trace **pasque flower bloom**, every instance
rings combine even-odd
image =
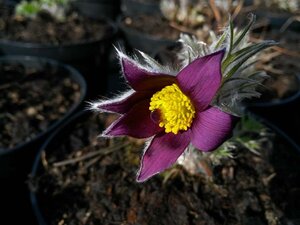
[[[221,63],[226,50],[220,50],[211,54],[197,58],[189,64],[180,70],[176,76],[150,71],[142,67],[130,58],[124,55],[120,55],[121,64],[123,73],[128,83],[132,89],[121,97],[113,100],[100,102],[93,105],[97,110],[113,112],[120,114],[119,118],[104,131],[103,135],[110,136],[119,136],[126,135],[138,138],[150,138],[143,155],[141,165],[137,179],[139,181],[143,181],[171,166],[185,150],[190,143],[201,151],[212,151],[222,144],[231,134],[236,116],[224,112],[215,106],[211,106],[211,103],[222,83]]]
[[[143,154],[137,180],[141,182],[166,169],[176,162],[185,151],[190,146],[203,152],[212,151],[216,149],[231,136],[237,118],[244,114],[244,105],[243,100],[247,98],[259,97],[260,93],[256,89],[266,77],[266,73],[262,71],[256,71],[253,66],[258,52],[277,43],[273,41],[264,41],[257,43],[249,42],[249,31],[255,21],[255,15],[249,14],[249,22],[242,30],[234,29],[232,21],[219,37],[211,32],[212,43],[209,45],[192,36],[183,33],[178,41],[181,45],[180,51],[176,53],[179,63],[163,65],[141,51],[141,57],[131,58],[122,52],[118,51],[123,74],[131,89],[118,98],[92,103],[92,108],[98,111],[105,111],[117,113],[121,116],[103,132],[103,136],[113,137],[126,135],[138,138],[149,138]]]

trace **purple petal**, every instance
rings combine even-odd
[[[159,127],[157,123],[153,122],[150,116],[151,111],[149,109],[149,100],[145,100],[140,102],[133,106],[131,110],[127,113],[122,116],[105,130],[102,134],[109,136],[119,136],[126,135],[131,136],[137,138],[147,138],[152,136],[162,131],[164,129]]]
[[[218,147],[226,140],[231,136],[233,128],[238,117],[235,117],[222,111],[215,107],[210,107],[204,111],[197,114],[193,122],[191,129],[191,141],[194,146],[199,149],[203,151],[212,151]]]
[[[181,89],[186,95],[190,97],[197,111],[202,111],[210,104],[218,89],[220,85],[222,77],[221,70],[221,62],[225,51],[221,50],[212,54],[196,59],[182,70],[180,72],[177,76],[178,83]]]
[[[146,149],[142,158],[141,167],[137,179],[138,182],[142,182],[146,180],[152,176],[168,168],[175,163],[178,158],[184,151],[188,145],[190,141],[189,136],[189,132],[185,132],[180,134],[166,133],[162,132],[154,137],[147,149]]]
[[[101,103],[97,103],[92,107],[97,110],[113,112],[117,113],[124,114],[131,110],[132,106],[139,102],[144,101],[142,100],[150,99],[153,94],[153,92],[149,91],[143,91],[137,92],[131,91],[126,93],[122,96],[118,98],[112,100],[100,102]]]
[[[175,76],[174,76],[163,74],[156,73],[148,71],[138,66],[134,61],[129,59],[125,57],[124,56],[121,60],[122,67],[123,73],[126,79],[134,90],[140,91],[151,90],[159,90],[166,86],[171,84],[176,83],[176,79]]]

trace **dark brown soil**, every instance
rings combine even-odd
[[[16,16],[8,9],[2,6],[0,9],[3,12],[0,12],[1,17],[0,20],[0,39],[24,42],[45,44],[50,45],[50,44],[54,45],[78,43],[90,41],[100,40],[108,34],[111,34],[111,28],[107,22],[90,19],[80,15],[74,11],[70,11],[67,15],[65,20],[61,21],[57,20],[49,14],[45,12],[40,13],[36,18],[27,18]]]
[[[25,67],[19,63],[2,63],[0,65],[0,126],[0,150],[14,147],[19,144],[26,142],[34,138],[64,116],[74,104],[78,102],[81,96],[79,84],[72,79],[66,72],[60,72],[46,64],[43,69],[26,66]]]
[[[142,225],[173,224],[222,225],[226,224],[235,225],[257,225],[266,224],[271,225],[288,224],[285,210],[289,210],[288,215],[294,218],[298,209],[291,209],[295,205],[300,205],[294,198],[299,192],[299,185],[286,183],[286,176],[277,176],[277,168],[286,168],[286,162],[293,162],[288,167],[290,172],[289,176],[298,179],[300,174],[294,171],[299,161],[299,155],[293,155],[292,161],[289,154],[291,148],[285,143],[280,141],[275,145],[280,147],[285,154],[282,162],[280,154],[276,156],[271,136],[266,136],[256,133],[248,133],[247,137],[263,143],[258,155],[240,146],[234,159],[223,160],[221,164],[213,168],[213,176],[209,177],[202,174],[192,175],[179,165],[174,167],[161,175],[156,176],[148,181],[140,184],[134,181],[142,151],[142,142],[127,138],[111,139],[104,139],[97,137],[99,130],[103,125],[103,116],[92,118],[91,116],[88,122],[77,124],[76,129],[72,128],[70,134],[53,142],[42,155],[43,167],[32,181],[32,188],[37,194],[39,204],[48,224],[137,224]],[[291,194],[292,201],[286,200],[283,193],[287,193],[291,186],[296,195]],[[270,157],[275,161],[274,165],[269,162]]]
[[[127,17],[123,20],[123,24],[128,27],[139,31],[139,32],[159,38],[170,40],[177,40],[179,37],[180,31],[170,26],[169,21],[168,21],[161,16],[157,15],[146,15],[142,14],[132,18],[131,17]]]
[[[160,0],[136,0],[136,2],[147,3],[155,3],[159,4],[160,2]]]

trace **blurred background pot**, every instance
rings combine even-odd
[[[262,23],[269,26],[272,29],[277,29],[277,30],[281,29],[281,32],[287,29],[295,31],[300,31],[299,10],[300,6],[298,0],[286,1],[268,1],[250,0],[246,0],[244,5],[246,6],[242,11],[254,13],[256,16],[257,14],[258,23]]]
[[[270,29],[266,29],[260,32],[255,30],[251,37],[255,41],[258,39],[269,39],[278,41],[278,45],[266,50],[259,55],[256,64],[256,69],[264,71],[268,74],[268,78],[264,81],[260,91],[262,95],[259,99],[255,99],[246,107],[250,112],[259,119],[263,119],[267,123],[269,123],[272,128],[280,133],[280,135],[286,137],[293,145],[296,149],[300,150],[299,145],[300,136],[297,130],[300,125],[299,120],[300,111],[299,104],[300,89],[299,60],[299,33],[287,30],[281,33],[278,29],[272,28]]]
[[[299,167],[300,159],[300,135],[299,131],[300,123],[300,88],[297,93],[286,98],[271,102],[263,102],[248,104],[246,107],[246,112],[258,121],[266,125],[278,134],[276,139],[274,141],[274,149],[269,156],[269,160],[273,166],[273,175],[269,181],[270,185],[270,195],[274,201],[282,210],[288,219],[281,221],[284,224],[299,224],[300,218],[300,203],[299,199],[300,193],[300,185],[299,181],[300,177],[300,171]]]
[[[300,123],[300,88],[298,92],[291,96],[283,99],[271,102],[263,102],[247,104],[247,111],[257,119],[257,120],[262,121],[285,138],[292,144],[294,148],[298,150],[300,155],[300,135],[299,131]]]
[[[3,0],[3,4],[9,6],[9,7],[13,7],[21,1],[22,0]]]
[[[178,38],[180,32],[173,28],[169,26],[167,22],[162,22],[163,20],[162,16],[149,15],[143,14],[145,15],[140,15],[129,17],[118,17],[118,25],[124,36],[124,39],[127,41],[128,47],[130,50],[137,49],[151,55],[155,54],[158,50],[164,47],[174,44]],[[145,21],[152,21],[150,22],[145,25]],[[153,20],[150,19],[153,17]]]
[[[295,31],[300,31],[300,22],[297,18],[297,16],[290,13],[284,12],[274,12],[259,10],[258,10],[254,12],[257,16],[258,21],[262,22],[269,26],[272,29],[282,29],[283,31],[286,29],[292,30]]]
[[[121,0],[121,10],[123,14],[124,15],[129,16],[133,16],[139,14],[161,14],[159,0]]]
[[[84,15],[94,19],[98,19],[105,18],[115,19],[120,12],[120,0],[77,0],[72,2],[72,3],[77,10]]]

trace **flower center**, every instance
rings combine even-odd
[[[159,126],[165,128],[166,133],[172,132],[175,134],[182,130],[186,130],[190,127],[195,116],[195,109],[190,99],[185,95],[182,92],[176,84],[172,84],[163,88],[163,89],[155,93],[151,98],[149,110],[153,112],[158,110],[160,115],[159,122]]]

